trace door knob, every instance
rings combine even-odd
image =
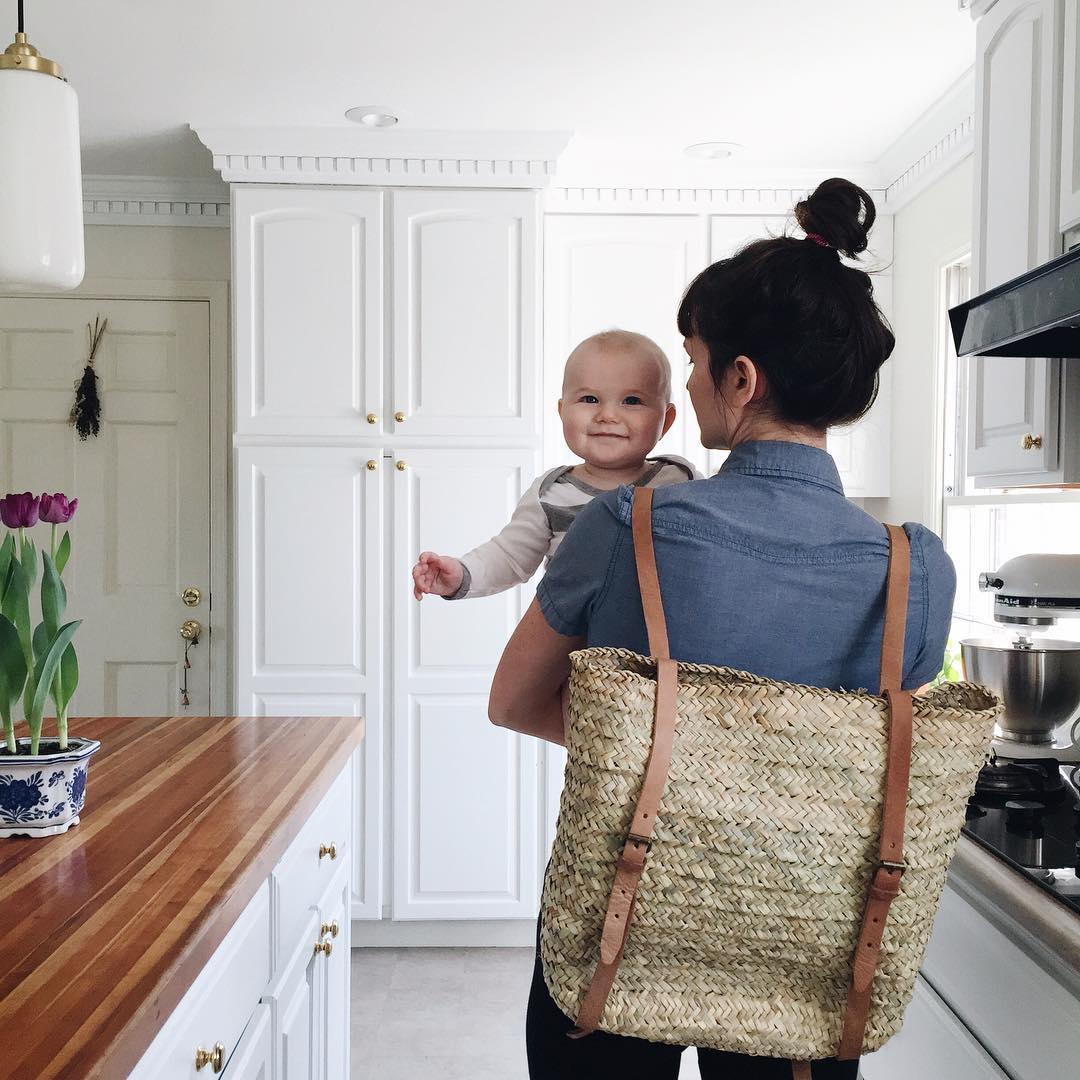
[[[201,602],[202,594],[198,588],[192,587],[187,587],[181,594],[181,599],[186,606],[193,607],[197,606]]]
[[[1029,433],[1023,437],[1022,444],[1022,448],[1026,450],[1037,449],[1041,449],[1043,445],[1043,439],[1042,435],[1034,436]]]
[[[369,425],[375,425],[377,422],[378,416],[374,413],[367,413],[366,420]]]
[[[198,643],[203,631],[203,625],[197,620],[187,620],[180,626],[180,636],[186,641],[194,643]]]
[[[395,466],[398,471],[402,472],[406,471],[407,467],[407,463],[403,460],[398,460]]]
[[[406,413],[399,411],[394,413],[394,418],[395,422],[399,424],[405,422],[406,418]]]
[[[369,459],[366,464],[366,469],[369,471],[376,471],[378,467],[378,462],[374,459]]]

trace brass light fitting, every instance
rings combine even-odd
[[[57,62],[41,56],[36,48],[29,44],[26,34],[20,31],[16,35],[15,40],[0,56],[0,70],[21,70],[34,71],[53,76],[65,81],[61,67]]]

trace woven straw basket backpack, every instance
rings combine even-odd
[[[848,1060],[880,1047],[901,1027],[970,797],[1001,704],[990,692],[969,684],[946,684],[918,698],[900,688],[911,554],[905,532],[891,525],[880,696],[787,684],[722,667],[678,663],[670,658],[652,540],[652,489],[638,488],[633,502],[633,537],[651,659],[618,649],[587,649],[572,655],[567,766],[554,847],[544,892],[541,942],[545,982],[562,1012],[577,1019],[576,1037],[597,1029],[663,1042],[791,1059],[795,1078],[811,1076],[809,1061],[836,1056]]]

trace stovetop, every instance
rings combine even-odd
[[[1054,758],[1008,759],[993,756],[979,774],[975,793],[969,801],[964,832],[1021,872],[1075,912],[1080,911],[1080,764],[1063,764]]]

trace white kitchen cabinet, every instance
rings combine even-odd
[[[393,594],[404,599],[395,609],[392,646],[393,692],[393,917],[399,920],[525,918],[536,916],[538,883],[538,741],[493,727],[487,720],[487,700],[491,678],[504,646],[521,616],[524,597],[517,589],[491,597],[450,602],[431,597],[419,604],[411,599],[411,565],[420,550],[462,553],[491,536],[507,522],[521,493],[536,472],[535,451],[502,449],[497,455],[478,450],[413,448],[396,451],[393,479]]]
[[[272,1080],[274,1059],[270,1007],[265,1004],[258,1004],[222,1076],[224,1080]]]
[[[861,1080],[910,1080],[913,1076],[926,1080],[1008,1080],[1007,1075],[921,977],[917,982],[912,1000],[905,1014],[903,1028],[881,1050],[862,1057],[860,1065]]]
[[[343,1080],[348,1077],[350,1009],[348,901],[350,879],[350,851],[348,838],[353,770],[351,762],[332,784],[192,984],[131,1073],[130,1080],[196,1080],[219,1073],[230,1080]],[[220,1055],[197,1068],[196,1052]],[[334,845],[333,856],[319,851],[326,840]]]
[[[976,24],[975,215],[973,234],[973,292],[979,294],[1046,261],[1060,253],[1058,189],[1060,135],[1061,37],[1063,0],[999,0]],[[1060,360],[1041,358],[971,358],[968,362],[967,472],[980,487],[1062,482],[1059,414],[1062,406]]]
[[[1064,0],[1064,28],[1063,32],[1064,52],[1062,95],[1060,198],[1059,228],[1063,233],[1080,223],[1080,0]]]
[[[703,220],[695,215],[597,215],[548,215],[545,220],[544,283],[544,396],[545,468],[574,460],[564,443],[557,411],[565,362],[572,348],[587,336],[606,329],[619,328],[643,333],[659,343],[672,365],[672,392],[678,415],[673,426],[656,450],[690,458],[703,473],[708,469],[708,454],[702,447],[685,386],[690,371],[676,323],[677,309],[687,285],[707,264],[706,237]]]
[[[537,338],[539,206],[534,191],[471,192],[439,190],[412,190],[393,193],[393,379],[391,405],[394,434],[407,437],[531,437],[535,434],[539,379]]]
[[[235,431],[244,434],[301,435],[314,432],[347,436],[379,433],[383,422],[383,193],[370,190],[241,185],[233,188],[233,269],[236,378]]]

